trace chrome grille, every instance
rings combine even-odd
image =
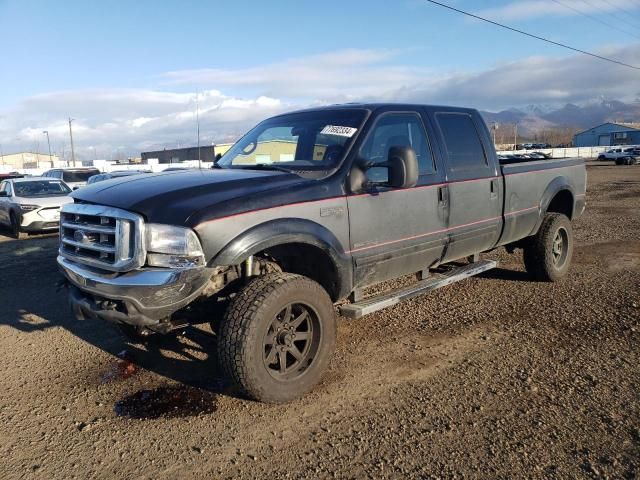
[[[144,223],[141,216],[116,208],[85,204],[70,204],[64,206],[61,211],[60,224],[60,255],[72,261],[116,272],[128,271],[139,267],[144,264],[146,254],[144,246]]]

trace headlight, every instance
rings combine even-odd
[[[146,237],[147,261],[150,266],[166,267],[171,268],[185,268],[204,265],[204,254],[197,236],[194,231],[188,228],[179,227],[161,224],[146,224]]]
[[[37,209],[41,207],[38,205],[23,205],[25,204],[19,206],[23,212],[29,212]]]

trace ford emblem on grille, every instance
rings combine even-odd
[[[90,243],[90,239],[88,235],[82,230],[76,230],[74,233],[74,239],[76,242],[83,243],[83,244]]]

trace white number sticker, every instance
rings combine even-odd
[[[323,128],[323,130],[319,133],[329,135],[334,135],[346,137],[351,137],[357,132],[357,128],[342,126],[338,126],[328,125]]]

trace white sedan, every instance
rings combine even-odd
[[[24,238],[28,232],[33,232],[57,230],[59,227],[60,209],[62,205],[73,202],[72,198],[67,195],[72,191],[63,181],[51,178],[37,177],[28,177],[24,178],[14,178],[5,180],[0,183],[0,224],[4,224],[10,227],[15,238]]]

